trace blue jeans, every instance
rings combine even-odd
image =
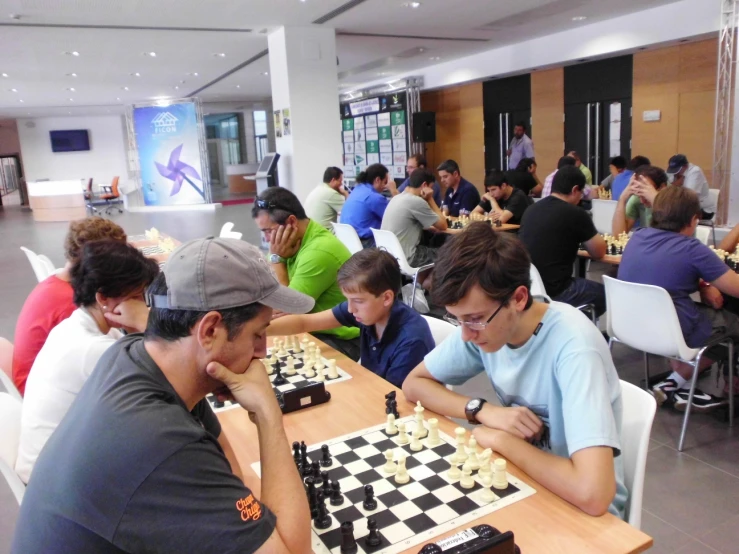
[[[587,304],[592,304],[595,306],[596,314],[599,318],[606,310],[605,288],[603,284],[590,280],[582,278],[574,278],[570,285],[561,293],[553,299],[577,307]]]

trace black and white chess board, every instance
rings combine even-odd
[[[303,362],[303,352],[297,353],[292,349],[285,349],[286,354],[281,356],[277,356],[283,375],[287,382],[284,384],[276,386],[273,383],[273,388],[282,393],[303,388],[316,382],[315,380],[305,376],[306,368]],[[213,408],[214,412],[218,412],[239,407],[238,404],[230,401],[220,402],[212,395],[208,395],[207,398]],[[352,379],[351,375],[337,366],[338,378],[330,378],[324,368],[324,383],[326,386]],[[288,356],[292,356],[295,360],[294,365],[296,372],[294,375],[286,375],[287,363],[286,361]],[[274,364],[271,360],[273,349],[269,347],[268,352],[268,358],[261,360],[268,370],[272,370]],[[328,361],[325,357],[321,357],[324,366],[328,366]],[[270,381],[274,381],[275,373],[269,375]]]
[[[315,554],[340,554],[341,535],[340,527],[343,522],[352,521],[359,554],[396,554],[411,547],[425,543],[459,526],[473,521],[530,496],[537,491],[509,474],[506,490],[492,489],[496,498],[488,504],[481,499],[482,486],[478,477],[474,475],[475,486],[471,489],[462,488],[458,479],[451,479],[446,475],[450,467],[449,457],[456,452],[455,439],[440,431],[441,444],[434,447],[428,446],[428,437],[422,440],[424,447],[420,452],[413,452],[408,445],[399,446],[396,435],[385,434],[385,423],[374,427],[327,441],[332,458],[332,466],[320,468],[327,473],[331,481],[339,481],[345,502],[338,506],[324,502],[331,516],[331,525],[325,529],[319,529],[313,524],[312,547]],[[394,476],[384,473],[385,450],[394,450],[396,461],[405,453],[409,482],[401,485],[395,482]],[[367,523],[369,517],[376,521],[383,541],[378,547],[367,547],[364,539],[368,534]],[[364,485],[373,486],[377,508],[370,511],[363,508]],[[316,460],[321,460],[321,444],[308,447],[307,452]],[[397,420],[404,423],[411,434],[416,425],[414,415]],[[251,466],[260,475],[259,462]]]
[[[158,245],[154,246],[143,246],[138,248],[143,255],[147,256],[166,253],[167,252]]]

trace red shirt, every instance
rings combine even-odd
[[[76,308],[73,302],[73,290],[70,284],[52,275],[37,285],[26,299],[17,321],[12,366],[12,378],[19,391],[23,394],[27,378],[38,353],[44,344],[51,330],[62,321],[68,318]]]

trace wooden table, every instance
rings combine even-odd
[[[578,258],[575,264],[575,273],[576,277],[586,278],[586,272],[587,261],[593,259],[593,260],[615,266],[619,266],[622,259],[622,255],[606,255],[601,258],[595,259],[585,250],[578,250]]]
[[[492,525],[502,531],[512,530],[523,554],[544,553],[573,554],[579,553],[620,554],[643,552],[653,545],[651,538],[610,514],[595,518],[587,515],[538,484],[509,462],[508,471],[537,490],[532,496],[438,537],[437,540],[483,522]],[[352,375],[352,379],[327,387],[333,396],[328,403],[285,415],[283,420],[289,443],[304,440],[308,445],[319,444],[333,438],[385,422],[385,394],[392,390],[398,390],[398,410],[402,418],[413,414],[413,404],[406,401],[403,393],[387,382],[334,350],[314,337],[309,337],[320,346],[323,357],[336,359],[338,366]],[[257,433],[245,410],[233,409],[217,413],[223,430],[232,447],[246,481],[260,495],[258,480],[250,465],[259,460]],[[426,409],[425,418],[438,417],[442,431],[454,437],[455,423]],[[421,545],[407,550],[405,554],[415,554],[421,549]]]
[[[181,242],[161,232],[159,238],[155,240],[146,239],[145,235],[133,235],[128,237],[128,243],[140,250],[149,247],[158,247],[161,240],[170,239],[174,242],[175,246],[179,246]],[[145,253],[146,257],[150,258],[158,262],[160,265],[167,261],[171,253],[172,252],[160,252],[158,253]]]
[[[505,223],[500,226],[492,225],[492,228],[497,231],[514,231],[519,229],[521,225],[517,225]],[[449,216],[448,219],[454,222],[458,220],[458,217],[453,217]],[[449,228],[448,231],[456,232],[462,229],[453,229]],[[470,223],[474,223],[475,221],[470,220]]]

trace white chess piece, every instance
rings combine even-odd
[[[489,474],[487,474],[482,477],[482,483],[483,489],[480,495],[481,500],[486,503],[490,503],[499,498],[493,492],[490,487],[492,486],[492,476]]]
[[[400,445],[404,445],[409,444],[410,440],[406,431],[405,422],[400,422],[397,427],[398,427],[399,434],[396,442]]]
[[[269,360],[266,360],[266,363],[264,364],[266,371],[268,375],[272,375],[274,374],[274,370],[272,366],[269,362]]]
[[[314,381],[319,382],[324,382],[325,380],[323,368],[318,367],[316,370],[316,375],[313,379]]]
[[[386,459],[386,463],[383,467],[383,471],[388,474],[393,474],[397,472],[397,467],[393,460],[394,454],[393,449],[389,449],[385,451],[384,455]]]
[[[465,441],[466,430],[461,427],[457,427],[455,431],[457,446],[457,450],[453,456],[454,460],[460,463],[464,463],[468,457],[465,446],[466,446],[466,439]]]
[[[428,445],[433,447],[434,446],[438,446],[441,442],[439,435],[438,425],[439,423],[437,418],[433,418],[428,420],[429,428]]]
[[[469,489],[474,488],[475,483],[471,476],[472,470],[469,463],[465,462],[463,466],[461,471],[461,475],[460,486],[465,489]]]
[[[401,484],[405,484],[409,482],[410,478],[406,468],[406,457],[407,456],[403,455],[399,457],[397,465],[397,470],[394,478],[396,483]]]
[[[288,353],[285,348],[285,340],[280,340],[279,343],[279,348],[277,354],[279,356],[283,357],[288,355]]]
[[[480,469],[480,463],[478,458],[477,449],[477,442],[475,438],[471,437],[468,444],[468,452],[469,458],[467,463],[469,463],[472,471],[476,471]]]
[[[304,376],[309,379],[311,379],[316,376],[316,374],[311,365],[307,365],[309,366],[304,366],[305,371],[304,372]]]
[[[385,430],[385,433],[389,435],[394,435],[398,433],[398,429],[395,423],[395,418],[394,414],[387,414],[387,422]]]
[[[450,468],[447,473],[448,478],[451,480],[456,480],[460,479],[461,475],[459,468],[459,463],[452,460],[450,463]]]
[[[492,486],[497,489],[502,490],[506,489],[508,487],[507,472],[507,465],[506,460],[499,458],[494,461],[494,469]]]
[[[488,448],[484,450],[478,457],[480,464],[478,475],[482,477],[483,476],[488,475],[492,478],[491,460],[492,454],[492,450]]]
[[[294,353],[300,353],[303,351],[299,341],[296,336],[292,336],[292,343],[293,347],[292,349]]]
[[[304,352],[306,352],[309,342],[308,340],[304,338],[304,339],[300,341],[301,349]]]
[[[328,370],[328,378],[331,379],[336,379],[340,377],[336,364],[336,360],[334,359],[329,359],[327,364]]]
[[[318,370],[319,369],[323,369],[325,366],[323,362],[323,358],[322,357],[320,348],[316,348],[315,357],[315,362],[314,369]]]
[[[293,357],[292,356],[288,356],[286,360],[286,366],[285,375],[290,376],[294,375],[298,372],[297,371],[294,366],[295,361]]]
[[[411,451],[417,452],[423,450],[423,445],[420,439],[420,434],[418,428],[413,430],[410,446]]]
[[[423,414],[425,410],[422,405],[420,401],[417,401],[417,405],[414,409],[415,413],[415,417],[416,427],[419,431],[419,438],[423,439],[429,434],[424,424],[424,418]]]

